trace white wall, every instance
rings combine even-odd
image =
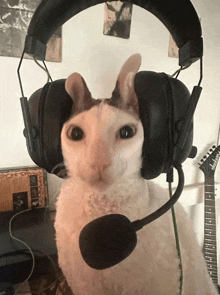
[[[114,87],[117,76],[121,66],[131,54],[138,52],[142,54],[142,63],[141,70],[150,70],[164,72],[171,74],[178,68],[178,59],[168,58],[168,45],[169,33],[160,21],[148,12],[136,6],[133,7],[131,38],[127,40],[102,35],[103,28],[104,4],[87,9],[67,22],[63,27],[63,63],[47,63],[53,79],[64,78],[75,71],[79,72],[85,79],[94,97],[98,98],[109,97]],[[216,142],[220,116],[220,92],[219,87],[220,79],[220,60],[219,56],[220,40],[220,0],[192,0],[202,23],[204,42],[204,77],[202,85],[204,89],[196,111],[194,123],[194,143],[198,148],[198,155],[195,159],[186,161],[183,166],[185,172],[186,186],[180,200],[193,219],[200,243],[202,242],[203,219],[203,174],[199,169],[197,164],[212,144]],[[23,126],[23,121],[19,102],[20,92],[16,71],[20,59],[14,58],[0,57],[0,164],[0,168],[5,167],[32,165],[33,163],[27,152],[25,141],[22,134]],[[46,74],[32,61],[24,59],[21,72],[25,95],[29,96],[46,82]],[[187,70],[180,75],[180,79],[186,84],[191,92],[194,85],[198,83],[199,73],[199,64],[195,63]],[[49,175],[50,197],[56,197],[60,181],[54,176]],[[165,176],[161,175],[156,181],[166,187]],[[217,192],[217,202],[218,216],[220,211],[220,193]],[[216,182],[220,183],[220,170],[217,165]],[[218,234],[220,229],[218,218]]]

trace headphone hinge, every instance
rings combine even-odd
[[[193,63],[200,59],[203,55],[203,40],[201,36],[200,38],[198,38],[190,40],[179,49],[179,64],[181,67],[184,66],[188,66],[188,65]]]
[[[47,46],[34,36],[26,35],[24,50],[24,52],[32,56],[38,60],[44,61],[45,59]]]

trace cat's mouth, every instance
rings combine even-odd
[[[80,173],[79,175],[81,179],[95,189],[99,190],[100,191],[105,189],[115,182],[114,174],[113,176],[111,172],[108,169],[104,170],[100,170],[98,171],[94,169],[93,171],[89,171],[89,174],[88,171],[80,171]]]
[[[89,176],[87,174],[86,178],[85,175],[82,177],[84,181],[85,181],[94,188],[99,190],[103,190],[107,188],[109,186],[114,182],[112,178],[106,173],[103,173],[103,171]]]

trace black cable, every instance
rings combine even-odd
[[[52,78],[48,69],[46,65],[45,61],[43,61],[44,66],[51,81],[52,82],[53,82]]]
[[[179,295],[183,294],[182,293],[183,279],[183,269],[182,265],[181,252],[179,239],[178,230],[176,219],[175,211],[173,206],[172,208],[171,206],[172,220],[173,220],[174,232],[176,244],[176,247],[179,260],[180,276],[180,280],[179,278],[180,283],[180,287],[179,288],[180,292]],[[169,172],[167,174],[167,181],[169,185],[169,193],[170,199],[172,196],[172,191],[173,173],[173,168],[171,168]]]
[[[171,75],[173,77],[176,79],[177,79],[178,75],[179,77],[180,72],[190,67],[191,65],[191,63],[185,66],[182,66]],[[177,75],[176,76],[176,77],[173,76]]]
[[[37,65],[43,70],[46,72],[47,76],[47,83],[48,83],[50,79],[52,82],[52,79],[48,69],[44,61],[43,60],[44,67],[40,64],[36,58],[34,56],[34,60]]]
[[[201,83],[203,78],[203,59],[201,56],[200,61],[200,79],[198,85],[199,87]]]

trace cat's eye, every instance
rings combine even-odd
[[[79,127],[75,126],[75,127],[72,126],[68,131],[68,136],[71,140],[78,141],[82,140],[84,136],[84,134],[83,130]]]
[[[134,136],[136,131],[134,127],[132,126],[127,125],[123,126],[121,129],[120,127],[119,133],[119,137],[122,139],[126,139],[130,138]]]

